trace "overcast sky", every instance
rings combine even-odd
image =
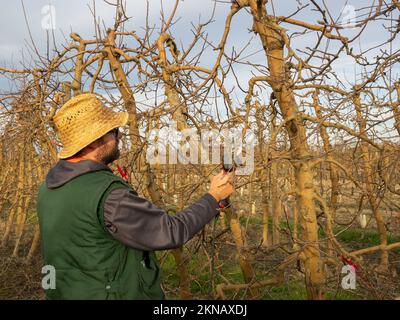
[[[32,45],[32,38],[40,54],[46,54],[47,33],[42,27],[47,13],[47,5],[52,5],[55,10],[55,28],[54,34],[56,45],[61,46],[71,40],[67,36],[73,31],[78,33],[84,38],[94,38],[93,18],[89,6],[93,8],[93,1],[83,0],[23,0],[26,16],[25,18],[21,0],[0,0],[0,66],[19,68],[23,56],[26,63],[30,63],[31,59],[27,47]],[[176,16],[178,20],[172,30],[174,38],[185,47],[192,40],[191,27],[191,21],[195,24],[199,21],[204,22],[211,16],[214,0],[185,0],[180,2]],[[249,31],[252,25],[251,16],[243,10],[234,17],[233,24],[227,47],[229,53],[233,45],[237,51],[251,40],[251,43],[244,55],[251,55],[252,62],[265,65],[266,61],[258,37]],[[351,14],[351,6],[357,9],[370,6],[373,0],[317,0],[322,8],[325,3],[328,7],[333,19],[338,21]],[[127,1],[127,15],[133,18],[125,25],[126,29],[141,32],[145,24],[147,2],[143,0]],[[217,45],[222,34],[226,16],[230,8],[228,1],[217,3],[213,23],[208,26],[207,30],[210,41]],[[354,44],[355,51],[376,45],[383,39],[389,38],[381,26],[383,22],[376,22],[367,27],[359,41]],[[176,1],[169,1],[149,0],[149,22],[157,28],[160,28],[160,20],[161,2],[167,17]],[[275,15],[288,15],[294,12],[301,3],[309,3],[305,0],[275,0],[272,7],[270,0],[268,6],[269,13],[274,9]],[[336,70],[339,75],[346,79],[354,80],[358,73],[351,58],[342,55],[335,65]],[[96,16],[103,21],[105,26],[113,26],[114,9],[100,0],[95,0]],[[313,32],[301,37],[293,38],[292,44],[295,49],[303,50],[315,42],[317,34]],[[320,15],[309,6],[293,18],[313,23],[321,19]],[[244,66],[237,66],[235,70],[247,80],[250,76],[248,68]],[[0,75],[0,89],[6,90],[9,83]],[[296,30],[303,31],[304,29],[282,24],[291,32]],[[358,30],[345,29],[342,34],[350,36]],[[333,49],[339,45],[338,41],[330,41],[329,46]],[[391,49],[396,51],[400,46],[398,40],[394,45]],[[399,73],[399,66],[392,70],[394,75]],[[212,64],[211,58],[210,61],[202,61],[203,65]],[[228,80],[227,84],[234,86],[234,81]],[[368,55],[373,56],[377,52],[371,51]]]

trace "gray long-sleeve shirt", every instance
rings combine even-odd
[[[218,204],[215,198],[207,193],[196,202],[177,214],[172,216],[145,199],[138,196],[136,192],[128,188],[121,188],[112,191],[105,200],[104,205],[104,221],[107,229],[114,238],[128,246],[137,249],[150,251],[176,248],[181,246],[198,233],[218,212]],[[56,188],[63,185],[72,179],[85,173],[102,170],[112,171],[107,166],[90,160],[84,160],[74,163],[69,162],[61,159],[49,172],[46,178],[46,183],[49,188]]]
[[[174,216],[169,215],[164,211],[145,199],[140,197],[134,192],[128,189],[116,189],[110,193],[105,201],[104,210],[104,220],[107,228],[114,238],[131,247],[143,250],[158,250],[176,248],[181,246],[189,240],[201,230],[217,213],[218,203],[211,195],[207,193],[196,202]]]

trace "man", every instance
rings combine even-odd
[[[99,95],[85,93],[70,99],[53,118],[63,147],[59,155],[60,160],[49,172],[44,183],[40,187],[38,198],[38,211],[42,252],[45,264],[53,266],[56,272],[56,289],[46,289],[46,298],[51,299],[164,299],[161,287],[159,267],[153,251],[180,247],[199,232],[217,213],[218,203],[233,193],[232,173],[220,173],[213,178],[208,192],[195,203],[173,217],[138,195],[127,182],[112,173],[107,165],[119,158],[118,142],[120,137],[118,128],[127,124],[129,114],[122,112],[114,112],[106,107]]]

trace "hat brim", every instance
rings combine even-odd
[[[128,124],[129,114],[126,112],[115,112],[115,116],[113,120],[106,123],[100,128],[96,129],[96,134],[90,137],[87,137],[77,142],[73,145],[71,145],[67,148],[63,148],[58,155],[58,159],[64,159],[68,158],[72,156],[84,148],[104,135],[111,130],[115,128],[124,126]]]

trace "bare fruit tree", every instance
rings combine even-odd
[[[208,298],[264,298],[269,287],[280,286],[291,276],[303,279],[308,299],[323,299],[337,284],[343,264],[356,266],[362,288],[378,297],[391,298],[400,293],[393,287],[395,263],[398,259],[400,218],[399,157],[400,111],[399,51],[400,5],[398,1],[372,1],[367,5],[354,8],[352,21],[343,21],[343,14],[323,1],[291,1],[289,8],[282,9],[275,1],[255,0],[210,3],[209,17],[184,28],[179,24],[181,3],[177,0],[168,14],[161,10],[158,26],[147,24],[132,30],[126,2],[108,3],[115,12],[114,24],[106,27],[97,21],[95,4],[90,6],[94,21],[95,37],[83,39],[75,29],[66,42],[56,47],[52,56],[45,56],[33,49],[32,60],[25,60],[19,68],[0,66],[0,73],[13,84],[13,90],[1,91],[0,106],[0,166],[0,213],[1,247],[10,248],[12,257],[22,256],[29,261],[38,255],[39,233],[36,218],[35,195],[47,172],[56,161],[60,145],[51,120],[65,101],[83,92],[97,92],[106,97],[113,108],[129,112],[129,127],[123,130],[122,151],[115,173],[122,167],[133,188],[173,215],[204,192],[210,176],[220,168],[220,163],[172,163],[157,161],[149,162],[146,156],[151,148],[150,133],[168,128],[174,122],[180,135],[190,130],[194,136],[202,137],[206,130],[241,129],[243,140],[248,133],[255,133],[254,170],[249,174],[237,177],[232,206],[221,210],[219,217],[185,247],[171,251],[179,277],[179,292],[171,288],[169,294],[185,298],[196,297],[190,283],[201,281],[189,268],[190,261],[197,261],[199,270],[207,270],[211,284]],[[378,234],[378,243],[372,246],[354,247],[341,240],[341,234],[356,228],[361,216],[363,229],[367,227]],[[239,267],[242,282],[230,279],[223,265],[231,262],[227,251]],[[370,30],[379,24],[383,35],[372,44],[361,45]],[[354,79],[349,79],[338,70],[344,61],[356,69]],[[243,43],[235,43],[235,34],[248,29],[247,38]],[[161,264],[169,260],[168,253],[160,253]],[[167,156],[174,152],[173,147],[166,145]],[[379,252],[379,259],[363,258]],[[214,13],[224,7],[225,16]],[[192,138],[178,142],[182,146]],[[250,219],[259,221],[253,225],[249,224]]]

